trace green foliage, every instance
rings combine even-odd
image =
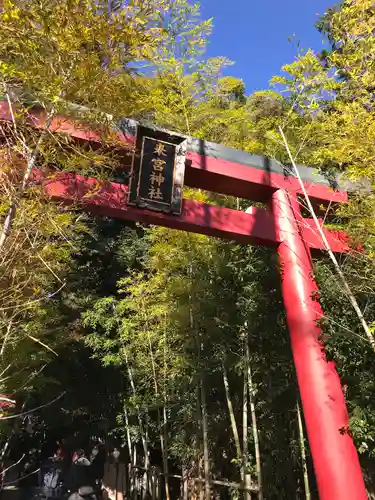
[[[339,7],[329,10],[317,27],[327,35],[332,47],[319,55],[310,50],[299,55],[294,62],[283,67],[284,75],[273,79],[290,98],[299,118],[285,125],[293,152],[299,162],[319,166],[323,172],[339,174],[345,179],[357,182],[357,191],[336,213],[331,222],[336,222],[352,236],[353,246],[360,245],[361,252],[354,251],[350,257],[343,258],[341,264],[347,280],[369,323],[373,324],[374,312],[374,269],[373,265],[374,245],[374,197],[372,193],[374,185],[374,137],[373,81],[374,77],[374,12],[372,2],[364,0],[343,1]],[[329,355],[336,363],[346,390],[346,397],[351,419],[351,429],[361,455],[362,464],[366,464],[366,475],[370,484],[373,470],[372,460],[374,435],[372,431],[374,421],[372,360],[373,355],[362,335],[356,315],[349,306],[349,301],[330,266],[322,259],[316,263],[321,290],[322,303],[326,316],[324,327],[327,337],[326,342]]]
[[[138,93],[148,81],[135,79],[140,67],[154,67],[159,61],[181,56],[181,45],[187,54],[196,53],[204,44],[204,35],[210,30],[210,22],[201,22],[198,18],[198,5],[191,6],[186,0],[154,0],[146,4],[142,1],[134,0],[110,12],[108,2],[79,1],[41,2],[31,0],[27,2],[7,1],[3,3],[4,10],[0,18],[1,34],[0,45],[2,77],[21,98],[48,107],[52,105],[58,110],[65,110],[67,101],[86,106],[92,111],[108,112],[117,117],[132,116],[141,104]]]
[[[130,426],[137,426],[138,407],[147,416],[150,443],[158,450],[158,412],[165,404],[168,416],[168,453],[171,460],[188,466],[194,472],[194,462],[203,452],[202,432],[197,395],[198,381],[203,380],[207,395],[210,453],[213,470],[221,468],[229,479],[239,480],[238,471],[242,461],[235,460],[234,438],[227,431],[229,424],[222,377],[222,364],[226,365],[236,418],[241,432],[243,361],[243,343],[246,336],[249,342],[256,390],[257,410],[264,459],[263,464],[271,498],[274,492],[287,492],[295,487],[295,481],[300,473],[298,439],[295,417],[291,419],[290,412],[294,413],[296,397],[294,375],[283,317],[277,270],[273,265],[274,257],[267,251],[253,249],[201,236],[156,227],[147,230],[141,241],[145,241],[142,259],[143,269],[135,271],[118,282],[118,293],[114,296],[99,299],[83,318],[90,334],[86,336],[86,342],[105,365],[120,366],[125,373],[130,366],[136,387],[136,398],[132,393],[129,383],[123,397],[131,419]],[[280,454],[290,453],[288,465],[275,471]],[[249,453],[251,468],[254,469],[254,454],[250,443]],[[295,444],[290,449],[288,444],[291,435]],[[285,428],[286,413],[291,425]],[[136,443],[140,436],[132,435]]]
[[[57,426],[46,408],[37,419],[41,430],[85,433],[89,424],[97,432],[114,436],[127,443],[128,435],[139,456],[145,433],[152,453],[162,452],[160,433],[167,429],[166,450],[170,465],[197,475],[200,471],[204,449],[203,408],[208,416],[208,443],[211,474],[239,482],[244,457],[238,457],[223,379],[226,369],[236,425],[241,439],[246,344],[250,353],[266,498],[303,498],[303,488],[296,409],[297,389],[281,299],[276,259],[272,252],[157,227],[125,226],[120,222],[85,217],[45,199],[30,181],[18,200],[17,213],[5,247],[0,285],[0,323],[3,369],[10,365],[9,376],[0,390],[12,392],[21,386],[29,405],[45,404],[66,390]],[[363,179],[374,186],[373,53],[374,14],[369,1],[349,1],[328,12],[318,28],[328,35],[332,49],[319,55],[308,49],[272,80],[277,89],[246,95],[243,80],[221,75],[228,62],[225,58],[201,59],[213,22],[200,20],[198,5],[184,0],[132,0],[109,11],[107,2],[72,0],[60,2],[6,0],[0,18],[0,74],[5,95],[14,103],[15,123],[6,130],[2,159],[0,215],[4,219],[19,188],[32,151],[37,151],[37,166],[62,169],[106,179],[113,174],[122,158],[110,130],[116,120],[127,116],[287,162],[287,156],[277,128],[282,124],[298,162],[319,166],[326,173],[340,173],[353,180]],[[373,467],[375,413],[372,353],[362,338],[357,321],[328,263],[322,258],[315,262],[326,319],[324,326],[328,355],[335,360],[345,387],[353,435],[370,479]],[[353,197],[332,219],[350,232],[355,242],[362,242],[368,254],[355,253],[342,261],[349,283],[372,324],[375,311],[372,257],[374,252],[374,196],[366,190]],[[62,112],[100,130],[109,147],[87,148],[62,136],[43,135],[26,127],[21,105],[43,107],[51,117]],[[186,191],[184,196],[231,207],[247,208],[247,202],[199,191]],[[249,437],[248,469],[254,477],[255,463],[253,436]],[[46,364],[41,377],[37,371]]]
[[[373,82],[374,72],[373,62],[375,48],[373,35],[374,15],[371,1],[355,1],[342,2],[341,8],[328,12],[320,27],[327,34],[332,45],[332,50],[321,55],[315,53],[310,50],[302,54],[292,63],[283,67],[286,76],[274,78],[273,82],[283,85],[283,90],[291,96],[294,107],[304,119],[299,121],[298,127],[292,126],[289,131],[290,141],[299,161],[318,166],[324,170],[338,172],[353,181],[365,180],[367,188],[354,197],[342,212],[350,221],[350,228],[355,236],[372,248],[374,231],[372,225],[373,197],[368,188],[372,188],[374,183],[374,150],[373,146],[374,136]]]
[[[80,215],[46,199],[31,180],[31,167],[35,165],[52,175],[54,169],[71,171],[106,179],[118,165],[119,161],[112,132],[113,121],[126,116],[145,116],[153,111],[155,95],[150,92],[156,80],[148,75],[163,71],[176,60],[185,67],[201,53],[212,22],[200,20],[198,5],[184,0],[153,0],[149,2],[134,0],[110,10],[108,2],[86,1],[41,2],[36,0],[20,1],[2,1],[0,16],[0,74],[2,98],[10,104],[14,123],[2,126],[0,209],[3,246],[0,291],[0,329],[1,369],[6,371],[2,391],[12,393],[21,387],[20,400],[34,388],[27,381],[37,376],[38,370],[68,342],[79,337],[82,328],[78,320],[82,308],[87,307],[96,291],[93,272],[90,280],[82,280],[78,273],[88,271],[82,263],[83,250],[80,243],[88,244],[87,228]],[[111,148],[103,146],[94,150],[67,138],[32,129],[25,122],[25,110],[29,107],[46,111],[47,123],[59,113],[68,115],[86,125],[97,128]],[[110,251],[101,241],[95,249],[98,255],[103,251]],[[90,254],[91,261],[97,265],[99,259]],[[80,288],[80,293],[73,289],[75,284]],[[78,274],[68,272],[70,267]]]

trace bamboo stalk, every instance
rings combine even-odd
[[[206,396],[203,378],[200,372],[199,375],[199,387],[200,403],[202,427],[203,447],[204,472],[205,500],[209,500],[211,495],[210,487],[209,462],[208,439],[208,427],[206,405]],[[199,333],[195,327],[193,312],[193,297],[190,290],[189,297],[189,317],[190,327],[195,336],[196,342],[198,361],[200,361],[201,355],[201,347]],[[189,272],[190,283],[192,284],[193,269],[190,261]]]
[[[243,423],[243,436],[242,459],[242,475],[244,482],[245,488],[244,500],[251,500],[251,496],[247,493],[251,483],[251,479],[250,475],[247,470],[248,468],[248,376],[249,354],[248,348],[247,337],[244,341],[245,345],[244,352],[244,358],[243,381],[243,409],[242,413]]]
[[[159,438],[162,454],[163,467],[165,474],[168,474],[168,462],[166,448],[167,439],[166,424],[166,417],[165,404],[163,407],[163,424],[162,426],[161,421],[159,409],[157,413],[158,426],[160,430],[159,433]],[[152,346],[152,342],[147,317],[147,310],[146,312],[144,301],[142,301],[142,306],[147,333],[148,340],[148,344],[150,355],[153,377],[155,396],[158,397],[159,395],[159,390],[156,371],[156,366],[154,354]],[[165,482],[166,500],[170,500],[170,492],[168,480],[168,476],[165,476],[166,478]],[[164,348],[164,371],[165,369],[165,350]],[[165,393],[164,398],[165,400]]]
[[[282,128],[279,125],[279,131],[283,141],[290,160],[305,198],[308,208],[316,226],[317,231],[332,262],[344,290],[349,301],[352,306],[365,333],[368,341],[373,350],[375,351],[375,339],[359,305],[357,300],[351,289],[339,264],[336,257],[331,248],[327,238],[317,217],[308,193],[300,175],[299,171]]]
[[[311,500],[311,494],[309,482],[307,463],[306,454],[305,441],[302,421],[300,408],[298,399],[297,402],[297,410],[298,424],[299,434],[300,448],[302,464],[305,492],[305,496],[306,500]]]
[[[125,404],[124,409],[124,413],[126,429],[127,441],[129,456],[130,460],[134,459],[133,458],[132,447],[130,431],[129,424],[128,414],[127,409]]]
[[[233,409],[233,405],[231,400],[227,373],[224,362],[222,365],[223,375],[223,380],[225,391],[228,410],[229,415],[235,444],[236,450],[236,455],[237,460],[240,460],[242,454],[239,436],[238,432],[237,425]]]
[[[143,447],[144,451],[144,456],[145,466],[147,470],[149,467],[149,455],[147,439],[146,439],[143,427],[143,423],[139,408],[137,405],[137,414],[140,433]],[[124,351],[124,355],[130,383],[132,389],[133,395],[136,399],[136,389],[135,385],[132,371],[129,363],[127,353],[125,348]]]
[[[26,144],[23,137],[18,134],[12,102],[5,82],[3,82],[3,86],[11,114],[14,130],[23,147],[23,155],[26,159],[26,169],[21,183],[15,191],[15,195],[12,198],[0,235],[0,254],[12,229],[13,223],[16,216],[18,207],[29,182],[31,175],[39,156],[42,147],[55,114],[55,108],[53,107],[48,114],[46,118],[46,127],[40,134],[37,142],[32,151]],[[71,76],[75,64],[76,58],[73,58],[69,69],[62,82],[60,91],[58,93],[58,98],[63,97],[63,88],[62,88]]]
[[[210,485],[209,468],[209,463],[208,440],[208,426],[206,408],[206,397],[204,385],[201,379],[201,395],[202,417],[203,444],[204,454],[204,468],[205,490],[205,500],[209,500],[211,495]]]
[[[262,473],[260,452],[259,437],[257,423],[255,407],[255,403],[253,383],[252,379],[251,364],[249,359],[248,368],[248,381],[249,391],[250,409],[252,421],[252,427],[254,443],[255,454],[256,462],[256,467],[258,486],[258,499],[263,500],[264,497],[263,492],[263,486]]]

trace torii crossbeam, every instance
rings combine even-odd
[[[44,185],[45,192],[53,198],[79,207],[92,213],[226,238],[245,244],[268,245],[276,248],[280,259],[282,290],[295,365],[310,447],[321,500],[366,500],[367,496],[357,454],[349,430],[349,420],[344,397],[334,363],[326,361],[319,323],[324,314],[317,299],[317,285],[314,279],[310,250],[323,250],[324,245],[314,221],[302,216],[298,197],[301,193],[299,182],[274,161],[219,145],[181,136],[154,128],[145,128],[130,120],[124,120],[116,131],[117,141],[127,151],[134,151],[130,185],[120,182],[100,182],[95,179],[65,172],[54,175],[53,179],[45,180],[37,170],[34,174]],[[244,212],[182,199],[180,191],[185,173],[185,185],[214,192],[267,203],[269,208],[265,210],[254,208]],[[346,202],[348,193],[343,189],[333,190],[327,180],[313,169],[301,166],[299,170],[310,198],[315,205]],[[99,134],[81,126],[65,117],[57,117],[48,122],[51,133],[67,134],[77,141],[100,142]],[[349,252],[348,239],[345,234],[323,229],[333,252]],[[28,118],[31,127],[46,128],[46,117],[41,113],[31,111]],[[13,120],[7,102],[1,102],[0,107],[0,120]]]

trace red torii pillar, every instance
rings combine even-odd
[[[295,196],[283,190],[277,190],[272,198],[272,206],[279,239],[278,252],[280,260],[282,290],[297,377],[311,452],[321,500],[337,499],[344,500],[366,500],[367,496],[356,449],[349,433],[349,419],[344,397],[339,378],[333,362],[327,362],[321,337],[322,331],[317,322],[323,317],[323,312],[316,298],[318,288],[313,276],[313,269],[310,252],[301,235],[302,218],[299,203]]]
[[[59,174],[44,184],[47,195],[70,204],[79,202],[81,207],[90,212],[127,220],[132,220],[215,236],[227,238],[243,243],[266,245],[276,247],[280,258],[282,289],[293,354],[308,436],[321,500],[366,500],[367,496],[356,450],[349,432],[349,419],[340,382],[334,363],[327,362],[320,337],[322,332],[317,322],[322,318],[323,312],[316,297],[318,289],[314,279],[310,248],[322,249],[324,246],[315,227],[314,221],[302,217],[297,197],[300,191],[297,179],[285,176],[281,168],[265,159],[210,143],[200,143],[192,139],[188,148],[185,180],[188,185],[220,193],[271,203],[271,211],[256,210],[246,213],[184,199],[180,215],[172,215],[128,206],[128,186],[115,183],[102,183],[73,174]],[[348,195],[343,191],[332,191],[318,175],[312,177],[310,168],[302,177],[309,196],[316,202],[343,202]],[[64,116],[53,120],[50,127],[53,132],[66,133],[80,140],[98,142],[98,134],[77,127]],[[345,236],[323,229],[333,251],[345,253],[349,250]],[[45,123],[43,116],[32,115],[29,122],[35,127],[43,127]],[[12,119],[5,103],[0,103],[0,119],[8,120]],[[135,143],[135,136],[120,133],[119,140],[127,145]]]

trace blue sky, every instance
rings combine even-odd
[[[322,37],[313,26],[318,17],[317,14],[321,14],[336,3],[335,0],[200,0],[202,17],[206,19],[210,17],[214,17],[214,30],[210,40],[207,53],[209,57],[220,55],[225,56],[236,63],[228,69],[227,73],[243,79],[246,84],[247,93],[267,88],[269,79],[274,75],[279,73],[282,65],[293,61],[297,52],[296,42],[300,40],[300,47],[307,48],[312,48],[318,51],[323,48]],[[294,43],[289,43],[287,38],[295,34]]]

